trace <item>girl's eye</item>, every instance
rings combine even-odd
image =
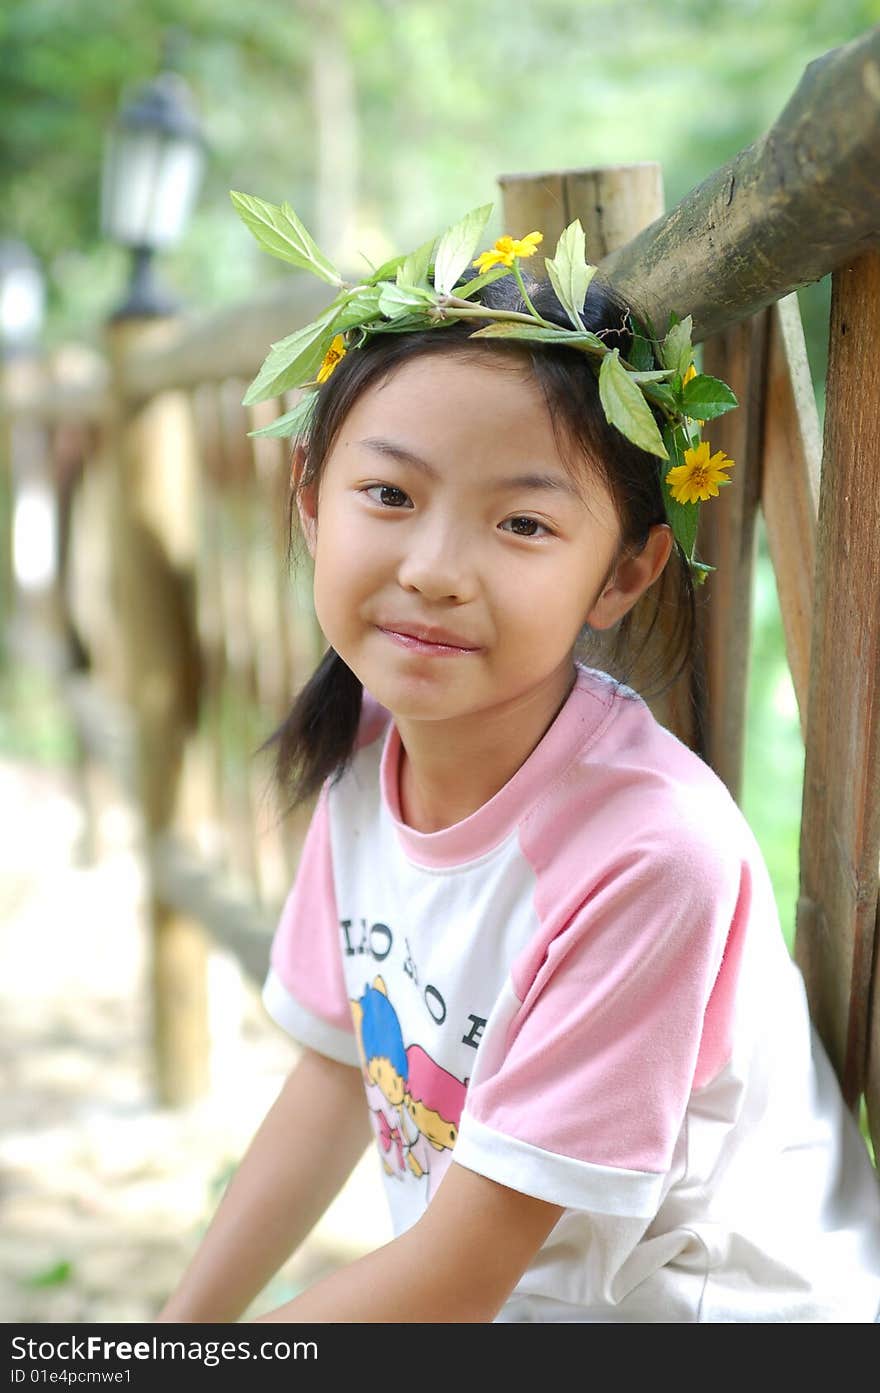
[[[526,529],[541,529],[548,535],[552,535],[547,527],[536,519],[524,516],[508,519],[505,521],[515,524],[524,524]],[[533,530],[522,530],[517,526],[514,535],[525,537],[534,537],[540,534]]]
[[[408,500],[408,496],[399,487],[381,484],[366,487],[363,491],[370,497],[377,489],[383,497],[373,500],[386,506],[394,508],[402,506],[399,500]],[[390,500],[386,495],[394,495]]]
[[[413,506],[407,494],[397,486],[382,484],[378,484],[365,487],[362,491],[383,507],[394,509]],[[548,527],[536,519],[525,516],[518,516],[505,521],[516,525],[515,535],[530,538],[544,534],[553,535]],[[379,497],[373,497],[378,493]]]

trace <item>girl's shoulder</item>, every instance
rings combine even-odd
[[[779,923],[772,883],[762,851],[741,809],[718,774],[696,753],[661,724],[641,697],[626,694],[605,677],[586,672],[580,675],[568,718],[586,733],[575,754],[539,798],[519,828],[518,843],[535,876],[535,900],[543,926],[521,967],[526,982],[530,966],[539,967],[549,937],[560,931],[590,935],[598,921],[606,926],[594,941],[624,955],[636,945],[647,961],[671,962],[680,951],[703,953],[713,972],[734,924],[759,923],[759,938],[783,938],[768,931]],[[601,715],[595,715],[596,697],[604,704]]]
[[[703,758],[658,721],[643,697],[600,671],[579,665],[577,699],[582,703],[602,702],[606,710],[602,719],[588,718],[593,737],[587,739],[559,781],[558,789],[544,810],[556,826],[589,827],[591,839],[598,829],[619,848],[650,845],[684,855],[702,848],[710,858],[714,852],[724,860],[761,857],[746,817],[724,782]],[[578,718],[576,705],[571,716]]]

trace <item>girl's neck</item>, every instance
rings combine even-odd
[[[401,741],[398,795],[402,822],[423,834],[439,831],[472,815],[504,787],[538,745],[563,706],[576,680],[576,669],[561,672],[557,680],[532,691],[503,709],[494,709],[489,722],[484,711],[457,723],[428,722],[395,718]]]

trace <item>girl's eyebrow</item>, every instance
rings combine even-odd
[[[574,485],[565,478],[551,473],[530,472],[492,481],[489,486],[493,492],[516,489],[546,490],[568,494],[580,500],[580,496]],[[398,461],[412,466],[436,480],[440,475],[436,468],[426,460],[400,445],[381,437],[366,437],[357,443]]]

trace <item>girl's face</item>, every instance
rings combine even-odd
[[[446,720],[480,715],[526,700],[541,687],[566,691],[572,669],[571,650],[585,621],[600,629],[614,623],[636,599],[606,581],[621,536],[612,500],[595,479],[579,479],[580,497],[563,465],[540,386],[508,365],[432,355],[406,361],[384,384],[366,389],[351,409],[326,460],[316,501],[313,490],[300,497],[300,516],[314,564],[315,608],[324,635],[372,695],[395,715],[413,719]],[[403,642],[388,631],[443,630],[451,649]]]

